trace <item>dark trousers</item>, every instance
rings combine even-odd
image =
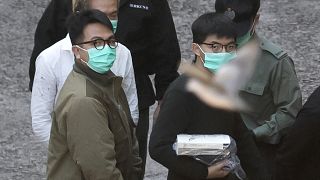
[[[274,177],[276,170],[276,155],[277,149],[279,145],[267,144],[262,142],[258,142],[257,145],[258,148],[265,163],[269,176],[270,174],[273,178]]]
[[[147,153],[147,142],[148,138],[149,122],[149,107],[147,108],[139,109],[139,119],[138,124],[136,130],[136,135],[139,145],[139,154],[142,160],[142,178],[140,179],[143,179],[145,173],[145,169]]]

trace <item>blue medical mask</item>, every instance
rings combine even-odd
[[[213,53],[206,53],[202,50],[200,46],[198,45],[200,49],[204,54],[204,56],[205,54],[204,61],[200,55],[200,57],[203,63],[204,63],[204,67],[205,67],[210,70],[210,71],[214,73],[218,71],[223,65],[229,62],[236,57],[236,53],[235,52],[231,52]]]
[[[107,44],[102,50],[98,50],[95,48],[91,48],[87,50],[82,48],[78,46],[81,49],[88,52],[89,58],[88,62],[86,62],[89,68],[98,73],[103,74],[104,74],[109,71],[113,64],[116,58],[116,49],[114,48],[110,48]]]
[[[244,45],[249,42],[252,37],[254,33],[254,28],[253,30],[255,22],[256,21],[254,21],[251,28],[250,29],[246,34],[242,36],[237,38],[236,40],[237,46],[238,44],[238,48],[240,48]]]
[[[238,46],[238,48],[240,48],[247,43],[248,43],[252,36],[251,30],[249,31],[244,35],[240,37],[239,36],[236,40],[236,42]]]
[[[113,33],[115,33],[117,29],[118,20],[110,20],[113,27]]]

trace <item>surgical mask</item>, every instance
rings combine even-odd
[[[236,53],[234,52],[230,52],[212,53],[206,53],[202,50],[200,46],[198,45],[200,49],[204,54],[205,55],[204,60],[200,57],[205,67],[210,70],[210,71],[214,73],[218,71],[223,65],[229,62],[236,57]]]
[[[110,48],[107,44],[103,49],[99,50],[98,50],[95,48],[91,48],[87,50],[82,48],[78,46],[81,49],[88,52],[89,58],[88,62],[85,64],[87,64],[89,68],[98,73],[103,74],[110,70],[116,58],[116,49],[114,48]]]
[[[113,27],[113,33],[115,33],[117,29],[118,20],[110,20]]]
[[[251,28],[250,29],[246,34],[242,36],[237,38],[236,41],[236,42],[238,46],[238,48],[240,48],[244,45],[249,42],[249,41],[253,35],[254,34],[253,31],[255,30],[253,30],[255,22],[256,21],[254,21]]]

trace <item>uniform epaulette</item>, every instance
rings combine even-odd
[[[273,55],[278,59],[281,59],[282,57],[287,55],[287,53],[281,49],[281,48],[269,41],[263,38],[260,38],[260,47],[264,50],[268,51],[269,52]]]

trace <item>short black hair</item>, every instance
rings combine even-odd
[[[85,11],[76,12],[71,14],[68,18],[66,22],[66,24],[71,41],[72,45],[79,43],[80,43],[81,39],[83,39],[83,31],[85,27],[89,24],[94,23],[101,23],[112,31],[113,28],[111,23],[107,16],[102,12],[98,10],[83,10]]]
[[[232,38],[236,38],[237,36],[234,23],[233,22],[228,16],[214,12],[210,12],[202,15],[193,22],[192,26],[193,42],[196,43],[203,43],[208,36],[212,35],[216,35],[218,38],[223,37]]]
[[[235,16],[234,21],[236,22],[240,22],[245,20],[254,18],[257,14],[257,13],[260,8],[260,0],[216,0],[215,5],[215,10],[220,13],[223,13],[229,9],[229,8],[235,12]]]

